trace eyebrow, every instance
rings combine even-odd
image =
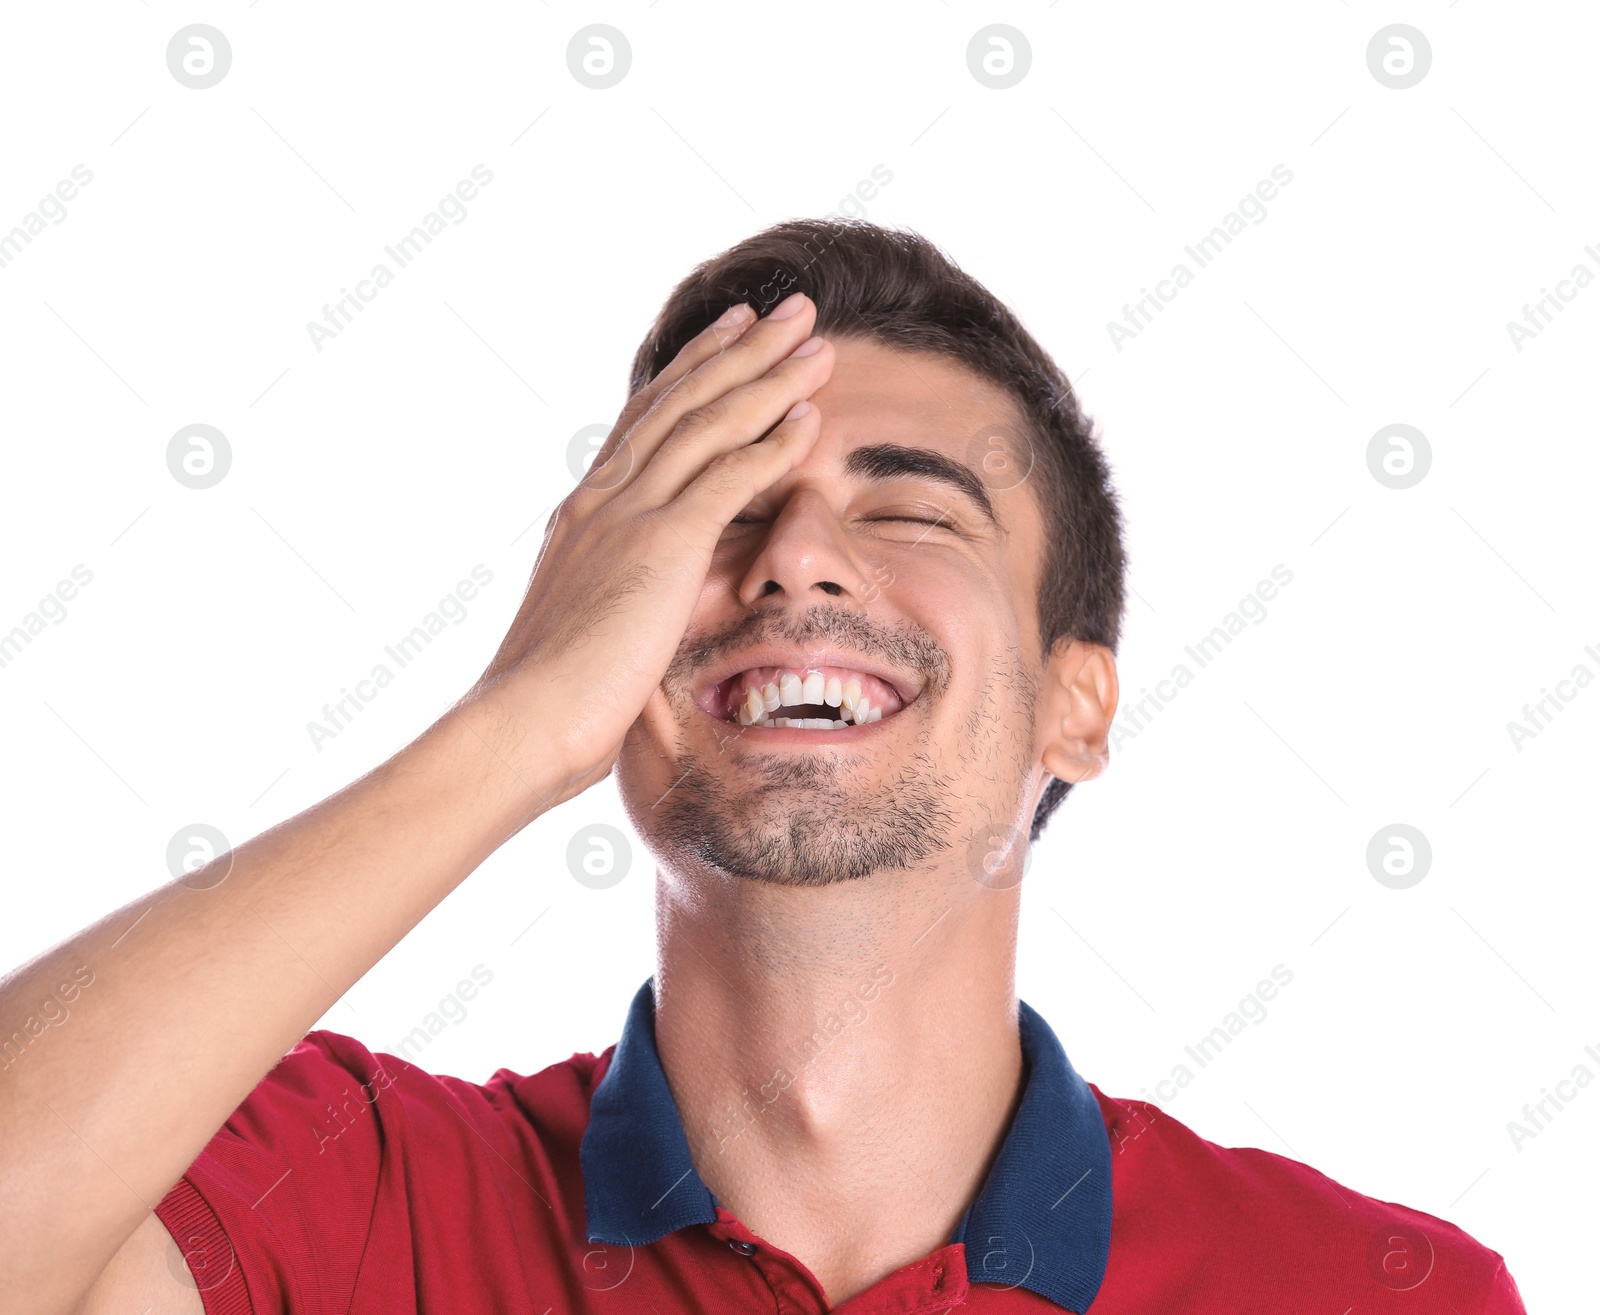
[[[861,446],[851,451],[843,464],[847,475],[867,479],[917,478],[936,482],[957,491],[978,508],[993,526],[1000,528],[995,509],[981,480],[968,466],[934,450],[887,443]]]

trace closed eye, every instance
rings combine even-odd
[[[870,523],[882,521],[902,521],[933,526],[947,526],[948,522],[942,517],[934,519],[906,516],[879,516],[865,519]],[[733,518],[728,524],[756,524],[763,523],[757,518],[740,516]]]

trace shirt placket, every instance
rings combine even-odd
[[[968,1286],[964,1262],[964,1247],[954,1243],[889,1276],[831,1310],[834,1315],[933,1315],[959,1305],[966,1299]],[[755,1235],[748,1227],[719,1205],[717,1222],[707,1225],[710,1234],[729,1247],[730,1251],[756,1267],[772,1293],[778,1315],[831,1315],[826,1295],[819,1281],[799,1259]]]

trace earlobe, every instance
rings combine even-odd
[[[1074,784],[1100,775],[1109,764],[1109,736],[1118,701],[1119,689],[1114,655],[1103,645],[1074,640],[1060,642],[1051,656],[1044,711],[1045,740],[1041,752],[1042,765],[1055,777]]]

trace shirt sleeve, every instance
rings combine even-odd
[[[396,1079],[376,1056],[352,1038],[321,1030],[308,1033],[247,1096],[154,1211],[172,1235],[185,1264],[173,1258],[174,1277],[197,1286],[207,1315],[342,1315],[350,1306],[374,1211],[383,1159],[382,1101]]]
[[[1502,1260],[1490,1284],[1490,1290],[1480,1315],[1526,1315],[1525,1307],[1516,1284]]]

